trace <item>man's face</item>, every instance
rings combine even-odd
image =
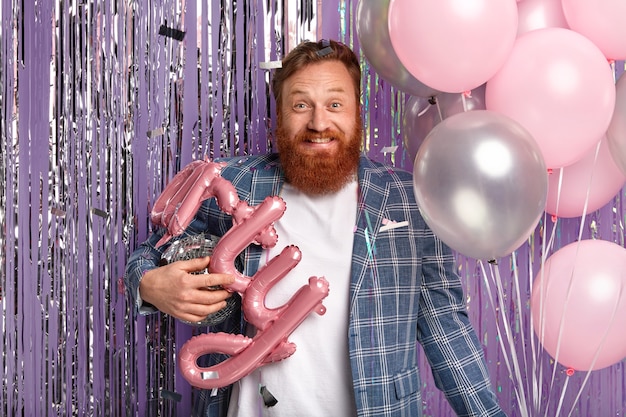
[[[284,82],[279,112],[277,135],[277,144],[287,181],[306,193],[313,194],[323,194],[337,191],[353,178],[357,168],[360,153],[361,135],[360,109],[358,105],[351,77],[343,64],[338,61],[328,61],[310,65],[297,72]]]

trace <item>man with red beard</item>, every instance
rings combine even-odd
[[[304,42],[288,54],[273,76],[272,87],[277,105],[277,154],[229,158],[220,175],[232,183],[241,198],[253,207],[271,195],[281,195],[288,208],[275,225],[279,243],[267,250],[252,244],[241,254],[241,264],[246,276],[251,276],[290,243],[299,247],[303,259],[267,293],[266,308],[282,306],[312,276],[324,276],[330,284],[330,294],[324,299],[325,315],[310,314],[288,338],[298,347],[291,357],[262,366],[227,388],[195,394],[194,416],[420,416],[422,412],[417,343],[421,344],[433,370],[436,382],[458,416],[504,416],[492,391],[480,344],[468,318],[461,282],[454,272],[452,251],[431,232],[418,212],[410,173],[374,162],[361,153],[360,64],[353,51],[338,41]],[[191,274],[208,266],[209,258],[178,261],[158,268],[165,247],[154,247],[164,232],[160,229],[129,258],[125,281],[140,313],[147,314],[158,310],[188,322],[199,322],[225,307],[230,294],[224,290],[207,291],[208,286],[231,285],[234,277],[224,274]],[[204,201],[184,235],[223,236],[233,224],[212,199]],[[240,309],[210,330],[255,335],[255,329],[245,321]]]

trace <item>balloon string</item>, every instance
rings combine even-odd
[[[471,97],[471,91],[466,92],[462,93],[461,92],[461,96],[463,107],[464,112],[466,112],[468,111],[467,100],[466,102],[466,97]]]
[[[620,285],[618,296],[615,298],[615,302],[612,313],[610,321],[609,321],[603,336],[596,351],[590,366],[586,373],[585,377],[581,385],[568,415],[570,417],[571,417],[576,405],[582,394],[584,388],[590,377],[591,373],[598,358],[607,340],[610,333],[610,328],[615,322],[618,311],[621,303],[620,302],[623,296],[624,292],[624,285]]]
[[[574,274],[575,264],[577,257],[584,228],[587,211],[589,196],[591,185],[591,178],[588,186],[579,230],[579,231],[574,259],[574,264],[571,272],[568,286],[559,325],[559,330],[555,355],[554,360],[558,363],[563,331],[564,323],[574,282]],[[552,371],[550,387],[552,387],[556,378],[557,366],[555,365]],[[600,141],[596,147],[594,159],[594,167],[596,162],[601,142]],[[541,332],[543,340],[544,329],[543,322]],[[542,272],[544,268],[545,262],[542,262]],[[541,300],[542,305],[544,298],[542,293]],[[539,310],[543,310],[543,306],[541,306]],[[562,174],[563,168],[561,168],[561,176]],[[547,408],[546,410],[546,417],[547,415]]]
[[[504,344],[504,338],[500,326],[496,326],[498,338],[498,342],[503,353],[505,363],[510,374],[514,374],[517,379],[514,387],[519,408],[522,417],[529,417],[528,409],[524,401],[526,398],[525,394],[515,346],[512,337],[503,299],[502,287],[502,283],[498,272],[496,272],[497,278],[493,279],[494,273],[493,267],[490,263],[490,276],[495,282],[496,288],[498,292],[498,306],[501,312],[504,317],[501,321],[504,327],[504,331],[507,335],[506,339],[509,345],[508,351]],[[487,287],[487,292],[494,315],[498,316],[495,302],[492,295],[491,286],[488,279],[488,275],[485,269],[483,261],[479,260],[480,265],[484,281]],[[495,265],[496,271],[498,271],[498,266]],[[507,355],[511,352],[511,358]],[[512,360],[513,366],[510,365]]]
[[[558,218],[555,217],[549,239],[542,239],[542,246],[540,272],[539,271],[541,282],[543,282],[545,278],[545,266],[548,255],[552,249],[556,235],[556,231],[558,224]],[[539,364],[539,374],[538,381],[543,381],[543,364],[541,357],[542,349],[536,349],[534,358],[535,358],[534,362]],[[539,316],[542,317],[545,310],[545,303],[544,286],[540,286]],[[547,400],[544,404],[549,404],[550,399],[554,382],[554,373],[549,386]],[[543,340],[545,333],[545,323],[541,321],[539,332],[539,340]],[[536,401],[539,402],[542,397],[543,385],[538,382],[539,386]],[[534,327],[534,323],[531,319],[530,326],[531,334],[535,332]],[[547,213],[544,213],[544,220],[543,225],[547,224]],[[536,409],[540,409],[541,403],[536,403]],[[532,281],[531,283],[531,293],[533,290]],[[546,415],[543,417],[547,417],[547,407],[546,410]],[[531,267],[528,271],[532,271]],[[534,338],[532,341],[534,346]]]
[[[557,189],[557,197],[555,211],[555,217],[557,212],[559,212],[560,202],[564,172],[564,168],[559,168],[559,177]],[[551,175],[555,175],[554,174],[552,170],[549,170],[552,172]]]
[[[611,72],[612,74],[614,79],[614,83],[618,82],[617,81],[616,64],[615,60],[611,59],[609,62],[611,68]]]
[[[566,391],[569,384],[569,378],[570,377],[566,378],[566,379],[562,389],[558,404],[557,409],[554,415],[555,417],[559,416],[563,403]],[[556,367],[556,362],[555,364],[555,369]]]
[[[430,106],[426,106],[419,112],[418,113],[418,118],[424,115],[430,108]],[[434,101],[435,105],[437,102],[437,100],[435,96],[431,97]]]
[[[581,241],[588,205],[590,192],[593,178],[593,174],[598,158],[600,147],[602,143],[601,139],[596,146],[594,157],[594,161],[592,165],[593,166],[587,187],[585,200],[583,210],[578,237],[578,241]]]
[[[441,102],[437,99],[435,103],[439,117],[439,120],[440,122],[444,120],[444,119],[441,108],[440,103]]]
[[[573,281],[575,264],[580,246],[580,238],[577,243],[574,258],[574,264],[569,278],[569,282],[566,293],[565,300],[563,307],[562,313],[560,318],[556,349],[554,357],[555,362],[558,362],[559,362],[559,357],[566,313],[569,307],[570,295],[572,291],[573,285]],[[551,378],[550,387],[553,387],[556,379],[557,367],[556,363],[553,367]],[[545,416],[547,417],[547,408]],[[546,285],[543,283],[542,287]],[[542,325],[543,328],[543,322]]]
[[[588,181],[587,185],[585,198],[582,215],[581,224],[579,231],[578,240],[582,239],[582,234],[584,225],[584,221],[586,216],[588,207],[591,188],[592,187],[593,175],[598,159],[600,148],[602,144],[602,139],[597,143],[594,155],[594,160],[592,166],[591,174]],[[556,207],[555,212],[558,213],[559,206],[563,180],[564,171],[565,167],[559,168],[559,178],[557,190],[557,196]]]
[[[530,339],[532,363],[531,362],[532,370],[532,388],[533,410],[539,411],[541,406],[541,396],[543,383],[541,383],[543,374],[543,366],[537,366],[539,356],[538,352],[538,348],[536,345],[535,338],[531,336]],[[532,294],[533,268],[532,256],[528,256],[528,272],[529,286]],[[533,320],[530,320],[530,335],[534,335],[533,324]]]
[[[515,286],[515,297],[516,303],[517,319],[519,323],[523,323],[523,306],[520,294],[521,294],[519,282],[519,271],[517,265],[517,260],[516,253],[514,250],[511,254],[511,259],[514,278],[513,282]],[[522,351],[522,356],[524,367],[524,369],[529,369],[526,349],[526,339],[523,331],[520,332]],[[531,391],[529,386],[526,386],[526,391],[530,392]],[[529,382],[527,378],[523,380],[528,384]]]

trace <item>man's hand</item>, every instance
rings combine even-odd
[[[146,272],[141,280],[139,289],[142,300],[153,305],[162,312],[182,320],[194,323],[204,320],[209,314],[217,312],[226,306],[226,301],[232,294],[225,290],[208,289],[214,286],[225,286],[234,282],[234,277],[229,274],[192,274],[192,272],[200,271],[208,267],[210,256],[188,260],[178,261]]]

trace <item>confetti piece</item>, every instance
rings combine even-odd
[[[266,62],[260,62],[259,64],[259,68],[264,69],[271,69],[282,68],[282,61],[270,61]]]
[[[177,29],[171,28],[166,27],[168,26],[162,25],[161,24],[159,31],[159,35],[166,36],[164,37],[169,37],[178,41],[182,41],[183,40],[185,36],[185,32]]]
[[[65,217],[66,213],[65,211],[55,207],[52,207],[51,210],[51,214],[58,217]]]
[[[162,127],[148,131],[147,133],[147,137],[150,138],[152,138],[163,135],[164,133],[164,128]]]
[[[259,390],[260,395],[261,395],[263,400],[266,407],[271,407],[277,404],[277,400],[266,387],[267,386],[261,386]]]
[[[108,218],[108,214],[107,212],[96,208],[92,208],[91,211],[94,214],[100,217],[104,218]]]
[[[386,146],[381,149],[381,153],[385,154],[390,153],[395,153],[398,148],[398,146]]]

